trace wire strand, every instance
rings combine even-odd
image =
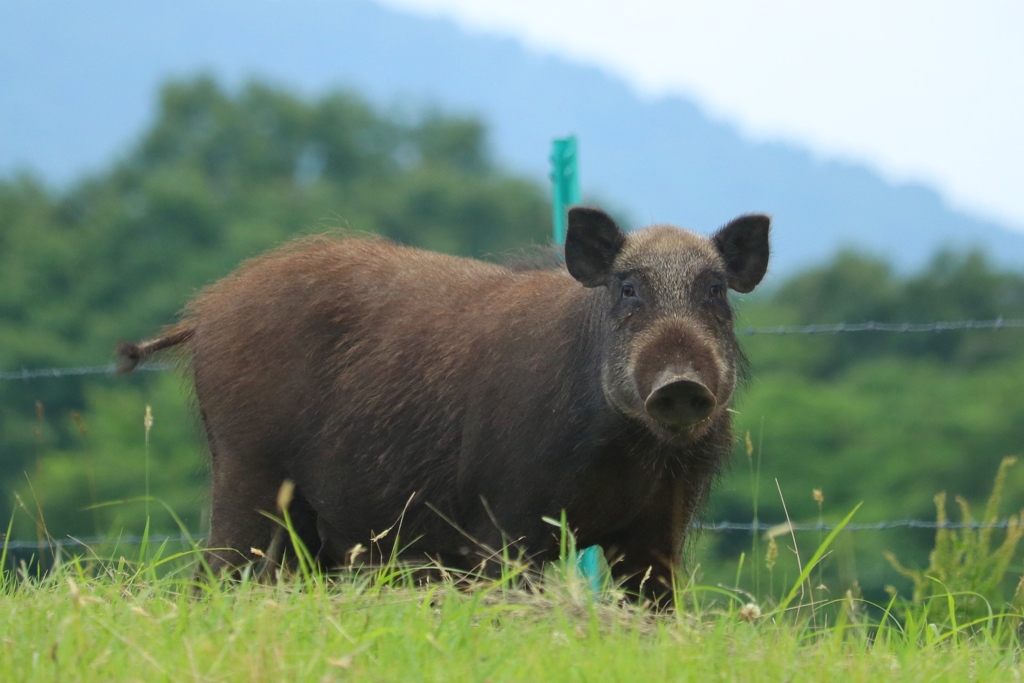
[[[740,328],[739,333],[745,335],[779,335],[852,333],[873,332],[904,333],[926,333],[965,330],[986,330],[1019,329],[1024,328],[1024,320],[999,318],[994,320],[970,320],[923,323],[887,323],[872,321],[857,323],[816,324],[799,326],[757,327]]]
[[[855,531],[870,531],[909,528],[937,530],[942,529],[1006,529],[1019,523],[1016,518],[993,522],[943,522],[909,519],[871,523],[851,523],[844,526],[842,530]],[[804,532],[814,531],[819,532],[836,530],[837,525],[824,523],[793,523],[783,522],[775,524],[762,523],[739,523],[725,521],[698,524],[694,527],[700,530],[716,532],[741,531],[758,533],[779,531],[788,533],[789,531]]]
[[[117,366],[113,364],[99,366],[57,367],[34,369],[24,368],[20,370],[0,372],[0,380],[27,380],[45,378],[58,378],[74,376],[103,375],[110,375],[117,374]],[[176,365],[164,363],[156,363],[137,367],[135,371],[161,372],[174,369]]]
[[[10,540],[5,543],[0,542],[0,546],[12,550],[50,549],[79,546],[83,547],[105,545],[140,545],[144,542],[152,544],[205,541],[205,536],[188,536],[181,534],[145,537],[132,535],[115,538],[100,537],[52,539],[45,541]],[[853,532],[890,530],[904,528],[932,530],[993,529],[1007,529],[1020,523],[1014,518],[995,522],[942,522],[910,519],[872,523],[852,523],[844,526],[842,530]],[[694,528],[701,531],[717,533],[739,532],[760,533],[819,532],[829,532],[836,529],[838,525],[825,523],[745,523],[723,521],[695,524]]]
[[[991,330],[1024,329],[1024,319],[1006,319],[999,318],[992,320],[969,320],[923,323],[887,323],[872,321],[857,323],[816,324],[799,326],[747,327],[738,329],[738,334],[746,336],[763,335],[796,335],[876,332],[899,333],[932,333],[962,330]],[[0,380],[25,380],[95,375],[111,375],[117,373],[117,366],[112,363],[107,365],[29,369],[0,372]],[[175,369],[175,365],[166,362],[138,366],[137,371],[161,372]]]

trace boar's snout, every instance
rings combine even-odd
[[[689,372],[680,374],[665,370],[655,381],[653,389],[645,401],[645,409],[651,418],[666,428],[677,430],[694,426],[707,419],[715,409],[717,401],[713,393],[703,384],[695,373]]]

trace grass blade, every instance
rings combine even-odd
[[[858,503],[853,509],[829,534],[819,546],[810,560],[803,569],[790,591],[776,609],[777,614],[785,611],[798,593],[802,584],[809,576],[814,567],[818,564],[834,540],[850,521],[864,503]]]

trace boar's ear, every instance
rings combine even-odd
[[[726,264],[730,288],[743,293],[752,291],[762,279],[766,271],[769,258],[769,236],[770,217],[759,214],[752,214],[739,217],[732,221],[717,232],[713,238],[714,243]]]
[[[626,238],[610,216],[601,210],[582,207],[572,207],[568,214],[568,226],[565,245],[565,260],[568,271],[572,276],[586,287],[594,287],[606,284],[614,261],[624,243]]]

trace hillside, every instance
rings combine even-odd
[[[1024,234],[948,208],[938,194],[923,186],[894,186],[866,167],[824,160],[794,145],[753,143],[727,123],[710,119],[695,102],[680,98],[644,102],[623,83],[595,69],[528,52],[513,41],[466,33],[451,23],[403,15],[362,0],[339,3],[299,0],[290,3],[186,0],[168,6],[111,0],[101,5],[17,0],[0,5],[0,82],[5,83],[0,112],[0,175],[28,169],[55,184],[65,184],[123,152],[152,117],[157,87],[166,77],[208,72],[237,87],[251,77],[270,79],[313,96],[340,87],[358,90],[373,101],[406,112],[435,104],[487,120],[496,161],[539,178],[545,176],[549,139],[572,132],[580,136],[584,193],[621,208],[638,224],[667,220],[707,231],[744,210],[773,213],[776,228],[773,272],[778,276],[829,257],[841,246],[852,246],[884,257],[905,271],[920,267],[940,246],[981,246],[1000,263],[1017,269],[1024,260]]]

